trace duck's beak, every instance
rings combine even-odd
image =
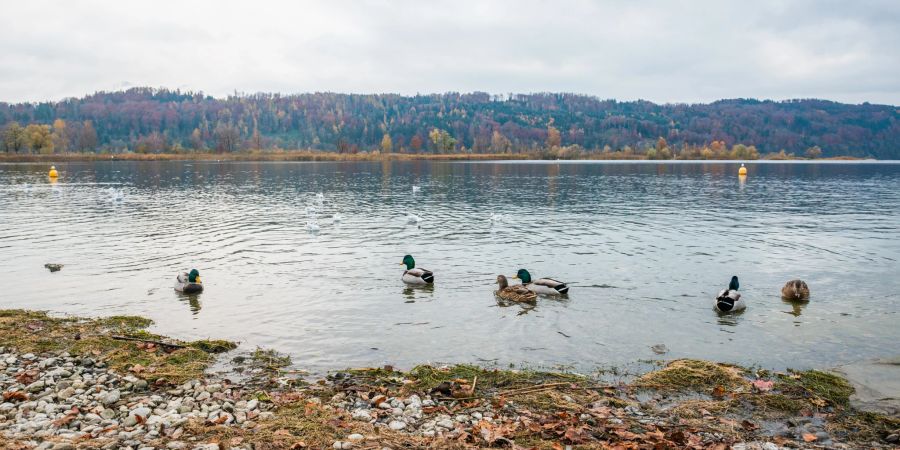
[[[202,283],[201,280],[202,279],[198,276],[196,279],[196,283]]]
[[[515,275],[510,278],[514,279],[518,279],[520,278],[516,275]]]
[[[404,265],[406,264],[401,262],[399,265]]]

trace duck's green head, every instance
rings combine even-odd
[[[733,276],[731,279],[729,286],[729,290],[739,290],[739,281],[737,276]]]
[[[515,279],[519,279],[521,280],[523,284],[527,284],[531,282],[531,276],[529,272],[527,270],[523,269],[519,269],[516,276],[512,277]]]
[[[189,273],[188,281],[192,283],[200,283],[199,271],[196,269],[192,269]]]
[[[415,261],[411,255],[405,255],[401,263],[401,265],[406,265],[408,271],[409,270],[415,268]]]

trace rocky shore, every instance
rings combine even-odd
[[[405,373],[389,367],[335,372],[322,379],[310,379],[281,369],[288,361],[270,352],[257,351],[246,355],[227,354],[229,374],[203,372],[215,358],[200,349],[219,350],[223,344],[177,342],[142,331],[148,322],[130,319],[61,319],[26,311],[0,311],[0,449],[289,449],[510,448],[519,449],[684,448],[751,449],[810,448],[898,448],[900,425],[898,417],[855,411],[847,401],[854,388],[838,376],[816,371],[772,373],[701,361],[676,360],[627,384],[610,384],[571,374],[500,370],[463,365],[441,367],[419,366]]]

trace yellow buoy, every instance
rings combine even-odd
[[[747,168],[743,165],[745,164],[741,164],[741,167],[740,167],[738,172],[739,176],[746,176],[747,174]]]
[[[58,176],[58,172],[55,167],[56,166],[51,166],[51,168],[48,175],[49,175],[50,178],[57,178]]]

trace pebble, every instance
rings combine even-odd
[[[406,428],[407,424],[401,421],[397,420],[389,422],[389,428],[396,431],[402,430]]]
[[[247,419],[249,414],[260,419],[272,418],[273,412],[260,411],[260,402],[256,399],[237,401],[230,400],[231,386],[215,383],[205,386],[195,380],[166,391],[147,392],[150,384],[132,374],[122,375],[108,369],[104,363],[88,358],[76,358],[64,352],[37,355],[31,354],[19,355],[3,347],[0,351],[0,392],[19,391],[29,392],[30,401],[0,402],[0,443],[9,440],[29,440],[37,450],[74,450],[77,443],[89,438],[112,440],[104,449],[153,450],[160,439],[173,439],[164,447],[173,450],[198,449],[218,450],[218,444],[190,444],[176,440],[184,434],[183,427],[190,419],[225,416],[223,426],[239,423],[256,425]],[[25,385],[18,382],[14,375],[33,369],[36,376]],[[73,406],[77,406],[75,418],[60,426],[53,424],[73,412]],[[108,428],[115,431],[100,432]]]
[[[121,392],[117,389],[104,395],[101,399],[101,401],[103,404],[108,406],[114,404],[120,400],[121,396]]]

